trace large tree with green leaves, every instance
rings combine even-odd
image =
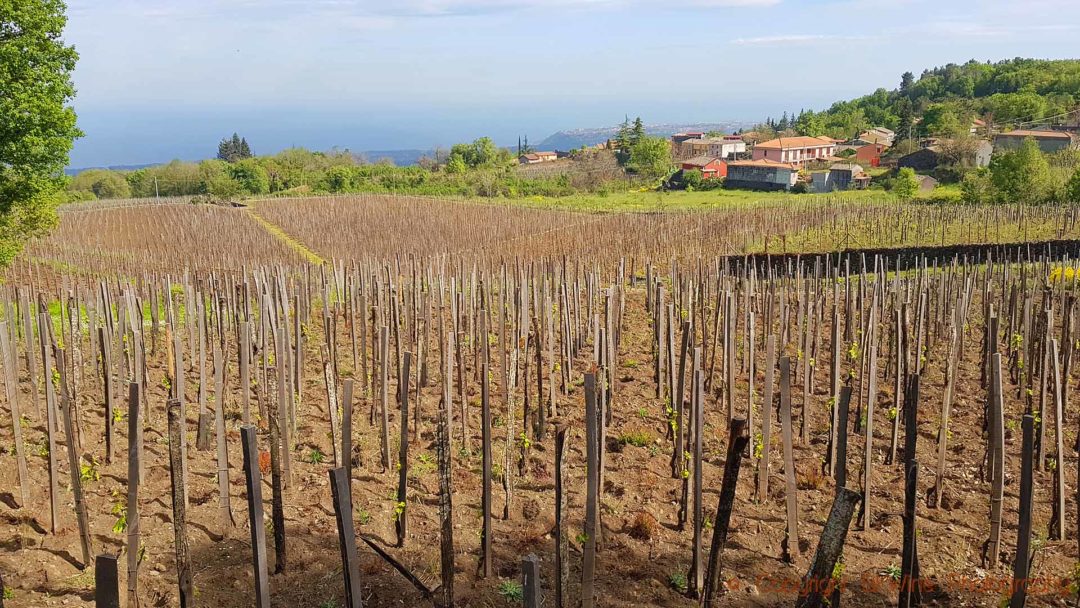
[[[0,0],[0,263],[9,263],[19,252],[25,239],[45,232],[56,223],[55,207],[65,182],[64,171],[74,139],[81,135],[76,125],[76,114],[69,104],[76,93],[70,76],[78,59],[73,47],[64,43],[62,35],[66,22],[65,7],[63,0]]]
[[[666,176],[672,169],[672,158],[670,145],[665,138],[644,136],[630,147],[628,160],[626,166],[628,171],[650,179],[657,179]]]
[[[993,157],[990,164],[991,180],[999,200],[1006,202],[1018,202],[1033,203],[1044,202],[1053,195],[1053,179],[1048,160],[1032,138],[1026,138],[1019,148]]]
[[[902,199],[909,199],[913,198],[917,195],[919,188],[919,183],[915,172],[911,167],[906,167],[900,169],[893,181],[892,190],[893,194]]]

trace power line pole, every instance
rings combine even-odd
[[[158,184],[158,179],[155,175],[154,179],[155,189],[155,198],[160,198],[160,196]]]

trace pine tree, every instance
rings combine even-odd
[[[249,145],[245,138],[241,138],[240,148],[239,155],[241,159],[245,159],[252,158],[253,154]]]
[[[641,141],[646,135],[644,126],[640,116],[635,118],[630,138],[630,144],[633,145]]]
[[[231,163],[238,151],[234,148],[230,138],[223,138],[219,144],[217,158]]]
[[[616,159],[619,165],[625,165],[629,157],[629,152],[631,144],[631,133],[629,119],[625,117],[619,128],[618,132],[615,139],[616,155]]]
[[[909,71],[903,73],[900,86],[900,92],[905,95],[908,94],[911,88],[914,83],[914,75]]]

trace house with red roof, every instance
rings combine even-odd
[[[728,163],[718,158],[706,156],[701,156],[681,161],[680,165],[682,170],[700,170],[703,179],[715,179],[727,176],[727,169]]]
[[[758,143],[753,148],[752,157],[754,161],[767,160],[779,163],[789,163],[797,167],[809,161],[820,160],[834,156],[836,151],[836,140],[827,137],[796,136],[798,137],[784,137]]]

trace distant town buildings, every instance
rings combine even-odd
[[[707,156],[723,159],[735,159],[738,155],[746,152],[747,148],[745,141],[739,136],[697,137],[684,137],[691,134],[676,134],[672,139],[673,152],[678,159],[686,159]]]

